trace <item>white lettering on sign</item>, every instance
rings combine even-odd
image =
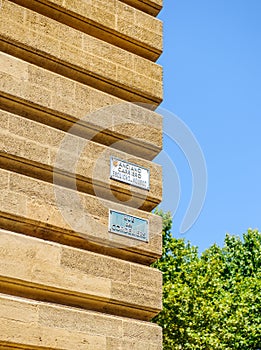
[[[148,220],[127,214],[110,209],[109,212],[109,232],[115,233],[121,235],[147,242],[149,241],[149,237]]]

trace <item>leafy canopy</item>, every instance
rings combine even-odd
[[[227,235],[224,244],[224,248],[220,248],[215,244],[199,255],[197,248],[184,240],[171,237],[171,214],[158,211],[157,213],[163,217],[163,255],[153,266],[161,270],[163,274],[163,310],[153,321],[158,323],[163,328],[164,350],[173,350],[177,349],[188,350],[198,349],[221,350],[254,350],[261,349],[261,234],[256,230],[249,230],[243,236],[242,241],[239,237]]]

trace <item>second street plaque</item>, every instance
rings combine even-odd
[[[109,212],[109,232],[125,236],[146,242],[149,242],[149,237],[148,220],[117,211],[110,209]]]
[[[112,156],[110,159],[110,178],[118,181],[123,182],[143,189],[150,190],[150,174],[149,169],[140,166],[133,163],[128,162]]]

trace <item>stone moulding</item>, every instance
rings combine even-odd
[[[160,216],[90,195],[33,178],[6,170],[0,168],[1,182],[1,188],[0,227],[13,231],[85,249],[141,263],[149,264],[156,260],[161,255],[162,239],[162,221]],[[149,224],[149,242],[144,242],[124,236],[114,234],[109,232],[109,209],[111,209],[148,220]]]
[[[74,28],[119,47],[153,61],[156,61],[162,52],[162,25],[161,21],[141,12],[135,9],[150,9],[155,12],[161,7],[154,2],[155,6],[149,7],[149,1],[141,1],[131,0],[121,1],[96,0],[88,1],[76,0],[72,1],[48,0],[14,0],[12,1]],[[134,6],[132,7],[125,4],[127,4]]]
[[[0,257],[0,292],[31,298],[90,309],[116,315],[129,317],[148,321],[161,310],[161,278],[161,272],[155,269],[94,253],[52,243],[2,230],[0,237],[2,253]],[[19,266],[14,262],[19,261]]]
[[[120,0],[121,1],[132,6],[145,12],[153,16],[157,16],[157,15],[160,11],[162,8],[162,0]]]
[[[162,70],[160,66],[145,59],[109,44],[65,25],[10,2],[6,1],[3,6],[0,13],[1,19],[1,50],[5,52],[80,82],[128,101],[154,104],[158,105],[162,100]]]
[[[35,177],[49,182],[53,182],[53,171],[56,171],[56,176],[59,176],[59,182],[66,187],[73,188],[77,186],[77,190],[111,200],[120,201],[124,204],[144,210],[150,211],[160,203],[162,198],[162,178],[161,167],[153,163],[110,148],[106,146],[88,140],[80,139],[78,137],[50,127],[10,113],[0,110],[0,119],[2,122],[0,149],[0,166],[26,175]],[[117,157],[144,167],[150,170],[150,187],[149,191],[128,185],[124,183],[110,179],[110,156]],[[82,143],[81,151],[79,148]]]
[[[161,151],[162,143],[162,118],[159,114],[135,104],[127,102],[93,88],[31,64],[1,52],[0,69],[1,73],[0,88],[0,95],[2,108],[67,132],[75,123],[78,127],[73,129],[74,134],[94,141],[146,159],[151,160]]]
[[[43,302],[29,300],[19,297],[8,296],[4,294],[0,294],[0,332],[1,336],[0,345],[0,349],[23,349],[34,350],[38,349],[65,350],[113,350],[117,349],[132,350],[148,349],[149,350],[162,350],[162,336],[160,327],[152,323],[120,317],[111,316],[87,310],[80,310],[75,308]]]

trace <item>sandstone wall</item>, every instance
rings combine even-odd
[[[162,350],[161,329],[150,321],[162,308],[161,272],[148,266],[161,256],[161,218],[151,212],[162,200],[162,178],[161,167],[151,161],[162,149],[162,117],[154,111],[162,99],[162,69],[156,62],[162,51],[162,23],[156,17],[162,6],[161,0],[2,0],[0,12],[0,101],[0,191],[0,349],[28,349],[151,350]],[[148,172],[149,184],[146,188],[113,178],[111,169],[113,158]],[[112,211],[133,223],[135,218],[148,227],[146,239],[140,233],[135,236],[129,227],[125,233],[112,231]]]

